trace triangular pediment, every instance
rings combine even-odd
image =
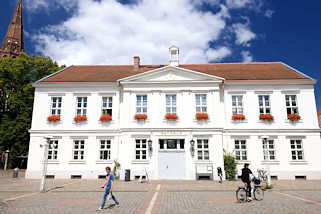
[[[225,79],[202,73],[195,71],[173,66],[166,66],[164,67],[153,70],[140,74],[139,74],[119,80],[121,82],[180,82],[201,81],[215,81],[220,82]]]

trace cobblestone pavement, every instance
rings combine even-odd
[[[140,183],[136,181],[128,182],[115,182],[114,193],[121,203],[121,208],[114,207],[112,201],[107,201],[105,209],[99,213],[150,214],[169,214],[173,213],[178,214],[236,213],[297,214],[321,214],[321,181],[275,181],[273,190],[266,191],[264,200],[241,204],[236,202],[235,195],[235,190],[242,183],[238,182],[224,182],[222,185],[215,181],[153,181],[150,183]],[[0,213],[24,214],[29,213],[35,214],[40,213],[97,213],[96,208],[100,205],[103,194],[103,189],[99,188],[105,180],[47,180],[47,186],[51,190],[45,193],[38,193],[40,180],[10,179],[12,178],[0,177]]]

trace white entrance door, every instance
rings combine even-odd
[[[184,145],[183,146],[184,142],[183,140],[163,140],[165,141],[161,142],[167,144],[167,141],[168,141],[169,144],[165,146],[160,148],[159,153],[158,168],[159,166],[159,178],[162,179],[185,179],[185,167],[186,163]],[[169,145],[171,142],[177,144],[177,146]]]

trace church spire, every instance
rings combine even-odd
[[[22,10],[22,0],[18,0],[18,2],[14,12],[14,14],[10,23],[5,37],[0,48],[0,58],[5,57],[11,57],[15,58],[15,57],[19,56],[20,52],[24,52],[24,40]]]

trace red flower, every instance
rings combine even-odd
[[[145,114],[136,114],[135,117],[135,119],[140,120],[146,120],[147,119],[147,115]]]
[[[291,121],[297,121],[301,119],[300,115],[298,114],[288,114],[288,119]]]
[[[177,120],[178,118],[177,114],[175,113],[167,113],[165,116],[166,119],[171,120]]]
[[[104,114],[100,117],[100,121],[105,122],[107,122],[112,120],[112,116],[109,114]]]
[[[259,119],[261,120],[265,120],[270,121],[274,120],[274,117],[270,114],[260,114]]]
[[[244,120],[245,119],[245,115],[241,114],[235,114],[232,116],[232,120]]]
[[[74,117],[74,121],[76,122],[87,121],[87,116],[85,115],[78,115]]]
[[[61,121],[60,120],[60,115],[51,115],[49,116],[48,116],[47,120],[51,122]]]
[[[196,119],[199,120],[208,120],[209,118],[207,113],[196,113]]]

